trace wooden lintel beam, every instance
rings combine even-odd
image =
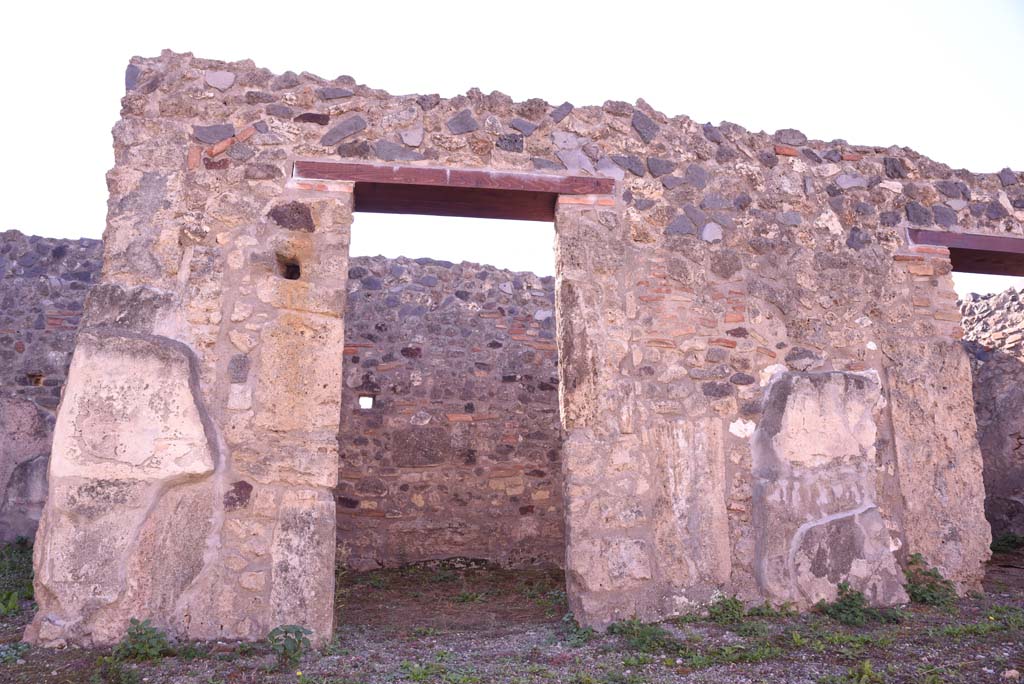
[[[481,169],[461,169],[403,165],[324,161],[295,161],[293,169],[293,177],[308,180],[328,180],[459,188],[536,192],[567,195],[609,194],[613,192],[615,180],[608,178],[500,171]]]
[[[948,247],[950,252],[950,260],[954,270],[960,272],[1000,275],[1024,276],[1024,237],[1012,237],[997,235],[985,235],[914,229],[910,229],[909,233],[912,241],[917,244],[943,246]]]
[[[356,182],[354,192],[354,210],[361,212],[463,217],[554,222],[557,195],[543,192],[499,190],[437,186]]]
[[[1024,237],[1014,237],[995,235],[960,233],[919,229],[910,229],[909,234],[912,241],[917,244],[942,246],[989,252],[1000,252],[1010,254],[1024,254]]]

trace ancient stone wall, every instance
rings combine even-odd
[[[554,309],[554,280],[477,265],[439,261],[356,257],[351,260],[346,329],[346,388],[342,409],[338,536],[343,562],[357,569],[459,555],[510,565],[538,562],[562,565],[564,553]],[[0,283],[0,354],[5,360],[0,388],[4,447],[0,464],[0,539],[34,535],[46,494],[46,471],[55,411],[62,390],[86,293],[100,273],[100,240],[53,240],[9,231],[0,235],[0,255],[5,273]],[[359,410],[359,392],[377,399],[372,410]]]
[[[115,145],[102,283],[90,296],[56,429],[50,489],[36,551],[38,614],[27,636],[37,643],[112,642],[134,615],[191,638],[259,638],[279,622],[308,624],[319,641],[331,635],[338,425],[353,183],[292,178],[293,161],[310,159],[603,176],[616,182],[608,196],[561,196],[557,202],[555,307],[565,492],[567,592],[580,621],[600,627],[623,617],[653,619],[689,610],[725,591],[751,602],[793,600],[800,608],[833,595],[842,580],[886,603],[904,597],[894,567],[917,552],[963,589],[978,586],[989,543],[970,379],[946,249],[912,244],[909,227],[1024,237],[1024,187],[1017,172],[983,175],[954,170],[907,150],[811,140],[791,129],[771,135],[666,116],[643,101],[576,107],[471,91],[462,97],[393,96],[343,77],[331,81],[308,74],[272,74],[248,62],[221,63],[167,52],[158,58],[132,60]],[[818,423],[837,427],[826,434],[806,429]],[[770,529],[782,509],[785,525]]]
[[[0,232],[0,542],[10,541],[20,536],[33,537],[42,511],[46,493],[46,474],[53,423],[74,345],[74,339],[87,291],[98,275],[101,258],[101,243],[97,240],[56,240],[24,235],[17,231]]]
[[[340,561],[359,569],[456,556],[486,559],[506,565],[539,563],[563,565],[564,544],[553,279],[477,266],[424,259],[353,258],[350,262],[340,440],[338,531]],[[359,397],[372,397],[372,408],[360,409]]]
[[[971,295],[960,302],[964,322],[966,347],[971,359],[978,437],[983,459],[986,497],[985,510],[994,536],[1010,533],[1024,536],[1024,299],[1024,290],[1010,289],[1004,292],[986,295]]]

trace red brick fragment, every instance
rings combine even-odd
[[[777,144],[774,146],[774,150],[777,155],[786,156],[791,156],[795,157],[799,155],[799,151],[795,148],[791,146],[785,145]]]

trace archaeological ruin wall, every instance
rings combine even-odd
[[[352,258],[348,272],[349,294],[345,318],[344,385],[341,404],[340,449],[337,520],[340,562],[357,570],[415,561],[459,557],[489,560],[509,567],[540,563],[561,566],[565,556],[554,312],[554,279],[469,264],[420,259]],[[360,397],[373,403],[361,409]]]
[[[345,338],[345,387],[341,412],[339,482],[337,486],[339,563],[356,570],[458,556],[487,560],[507,566],[565,563],[554,319],[554,279],[473,264],[422,259],[354,257],[350,261]],[[0,458],[0,535],[4,541],[34,535],[46,495],[46,470],[54,419],[86,293],[100,274],[100,240],[55,240],[9,231],[0,235],[0,262],[5,274],[0,283],[0,356],[5,362],[0,390],[4,442]],[[371,410],[360,409],[359,396],[375,398]]]
[[[1008,533],[1024,536],[1024,298],[1024,290],[1010,289],[1001,293],[986,295],[971,295],[960,302],[964,322],[966,347],[971,360],[979,445],[983,456],[986,499],[984,508],[995,538]]]
[[[906,149],[810,140],[794,129],[768,134],[667,116],[643,101],[583,107],[490,94],[393,96],[343,77],[334,80],[164,52],[158,59],[132,59],[117,127],[102,280],[89,298],[56,426],[48,497],[35,548],[37,615],[26,636],[35,643],[110,643],[137,616],[187,638],[261,638],[277,623],[306,624],[319,642],[331,637],[340,408],[350,392],[342,377],[352,212],[364,208],[452,213],[493,205],[555,221],[555,316],[568,597],[577,620],[597,628],[630,616],[650,620],[689,611],[723,593],[806,608],[848,582],[878,605],[904,601],[900,565],[915,552],[965,590],[978,586],[990,539],[983,506],[982,468],[949,249],[922,243],[922,234],[1022,237],[1024,190],[1019,173],[977,174],[951,169]]]
[[[86,293],[98,275],[101,256],[101,243],[97,240],[54,240],[25,235],[11,230],[0,233],[0,543],[34,535],[42,511],[47,489],[46,473],[55,416],[74,346],[74,337],[82,312]]]

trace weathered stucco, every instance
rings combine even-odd
[[[962,589],[976,587],[988,554],[979,451],[947,249],[911,245],[907,227],[1022,236],[1024,194],[1019,174],[977,175],[950,169],[907,150],[813,141],[790,129],[770,135],[665,116],[642,101],[576,108],[471,91],[463,97],[392,96],[344,77],[331,81],[289,72],[277,77],[246,62],[226,64],[169,53],[131,62],[116,140],[102,282],[89,297],[80,346],[60,411],[47,508],[37,540],[38,614],[27,636],[36,643],[111,642],[134,615],[192,637],[260,637],[279,622],[307,624],[321,641],[330,635],[338,417],[343,395],[341,351],[353,183],[291,179],[292,161],[319,158],[611,177],[616,190],[608,196],[562,196],[556,206],[556,316],[569,600],[579,621],[599,627],[622,618],[656,619],[693,608],[723,592],[751,601],[789,597],[804,606],[848,580],[882,603],[901,601],[898,566],[908,553],[920,553]],[[122,451],[92,453],[85,447],[108,444],[86,427],[87,382],[120,365],[178,384],[173,404],[154,403],[153,385],[124,376],[107,404],[118,436],[145,414],[158,422]],[[191,539],[162,541],[177,516],[189,516]],[[72,539],[105,540],[105,553],[64,549]],[[842,483],[811,502],[804,497],[835,477]],[[85,457],[102,464],[102,473],[79,469]],[[838,426],[825,437],[809,420]]]

